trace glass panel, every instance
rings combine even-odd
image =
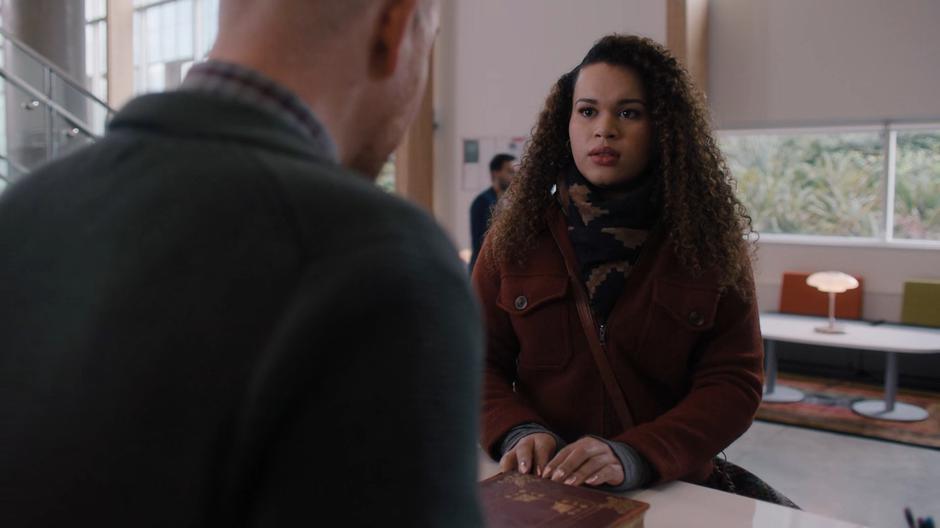
[[[5,157],[18,165],[23,167],[27,170],[31,170],[47,160],[49,156],[50,141],[47,134],[48,127],[49,109],[19,89],[7,83],[7,150]]]
[[[376,184],[385,191],[391,193],[395,193],[395,170],[394,155],[393,153],[383,166],[376,180]]]
[[[155,8],[158,12],[159,17],[158,44],[160,51],[158,60],[162,62],[167,62],[177,57],[176,51],[177,27],[176,13],[177,3],[171,3]]]
[[[165,84],[165,65],[161,63],[153,64],[147,68],[147,81],[146,83],[147,91],[163,91]]]
[[[138,93],[171,89],[179,84],[180,73],[184,74],[193,61],[202,59],[209,50],[217,32],[218,0],[177,0],[157,5],[148,0],[138,0],[135,4],[135,50],[135,88]],[[163,66],[163,76],[158,82],[156,78],[159,65]]]
[[[106,17],[107,13],[107,9],[106,0],[85,0],[85,20],[88,22]]]
[[[218,28],[219,5],[218,0],[199,0],[199,15],[197,25],[197,30],[199,37],[199,43],[195,58],[200,59],[204,58],[210,49],[217,35]]]
[[[156,62],[162,60],[160,53],[160,19],[159,12],[152,10],[147,10],[143,15],[145,37],[145,48],[143,51],[143,55],[147,62]]]
[[[26,171],[31,170],[50,159],[50,147],[51,143],[49,123],[52,117],[51,109],[36,100],[23,90],[2,79],[4,85],[6,118],[6,148],[0,154],[9,163]],[[11,182],[16,179],[11,177]]]
[[[5,53],[4,64],[8,67],[10,72],[43,94],[48,94],[49,86],[47,70],[43,64],[12,41],[7,42],[0,35],[0,41],[3,41],[3,46]]]
[[[882,237],[884,223],[883,198],[884,156],[882,134],[875,132],[853,132],[849,133],[742,134],[726,133],[721,135],[720,143],[732,173],[737,180],[739,197],[748,208],[758,232],[812,235]]]
[[[97,45],[98,53],[98,63],[99,67],[95,76],[92,88],[92,92],[100,99],[105,102],[108,102],[108,63],[107,54],[108,32],[108,27],[107,23],[99,23],[100,32],[99,33],[99,41]]]
[[[107,97],[107,24],[104,20],[90,23],[85,26],[86,38],[86,84],[83,90],[53,72],[51,75],[52,89],[48,95],[50,99],[75,116],[85,121],[90,129],[99,135],[104,133],[105,123],[109,116],[109,111],[103,102]],[[85,92],[90,93],[102,101],[96,101]]]
[[[894,206],[894,237],[902,239],[940,240],[940,130],[897,132],[895,201]]]
[[[7,151],[6,131],[7,127],[6,110],[7,103],[6,98],[6,89],[5,82],[0,82],[0,153],[6,153]]]
[[[142,57],[143,45],[143,38],[142,36],[144,24],[142,20],[143,14],[139,12],[136,12],[133,17],[133,53],[135,70],[144,62]]]
[[[177,39],[176,37],[177,48],[173,59],[191,59],[194,55],[194,48],[193,44],[194,34],[194,19],[193,21],[194,12],[193,5],[191,0],[181,0],[176,4],[177,10]]]
[[[86,87],[97,97],[103,101],[107,101],[107,82],[100,82],[107,77],[107,24],[103,21],[86,24]]]
[[[98,54],[94,53],[96,41],[94,27],[90,24],[85,26],[85,44],[86,50],[85,57],[86,63],[85,67],[86,75],[91,76],[96,69],[95,59]]]
[[[55,113],[52,118],[53,130],[53,157],[61,157],[70,154],[79,149],[94,143],[94,138],[73,123]]]
[[[190,68],[194,65],[194,61],[184,61],[180,66],[180,79],[181,79],[185,78]]]
[[[134,7],[136,8],[141,7],[145,7],[162,2],[164,0],[134,0]]]
[[[54,108],[34,99],[28,92],[0,77],[0,86],[4,95],[3,106],[6,124],[4,138],[0,150],[0,188],[17,180],[46,162],[94,142],[94,137],[81,127],[58,114]]]

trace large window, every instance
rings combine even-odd
[[[107,45],[107,0],[85,0],[85,32],[86,86],[96,97],[107,102],[108,92]]]
[[[940,129],[928,130],[900,130],[896,135],[896,159],[894,213],[894,238],[901,239],[940,241]]]
[[[395,177],[395,169],[394,152],[385,163],[376,179],[376,184],[385,191],[390,193],[394,193],[396,184]]]
[[[821,236],[888,242],[897,240],[916,241],[940,241],[940,128],[908,129],[878,127],[831,130],[815,129],[744,131],[727,131],[720,134],[720,142],[732,173],[738,181],[738,195],[749,209],[756,231],[766,235]]]
[[[135,91],[139,93],[168,90],[178,86],[191,65],[196,61],[203,59],[209,50],[217,32],[218,0],[134,0],[135,11],[134,20]]]

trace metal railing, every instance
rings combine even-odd
[[[58,103],[50,99],[23,80],[0,67],[0,84],[6,129],[3,138],[4,148],[0,150],[0,193],[10,183],[14,182],[41,165],[96,141],[98,137],[83,120]]]
[[[0,153],[0,183],[0,194],[6,186],[24,175],[30,171],[15,161],[8,158],[4,155]]]
[[[112,108],[64,71],[26,44],[0,27],[0,44],[6,51],[3,67],[8,73],[27,84],[66,111],[76,120],[80,122],[97,136],[103,135],[107,124],[115,113]]]
[[[91,143],[104,134],[107,124],[114,115],[114,110],[65,72],[26,44],[0,27],[0,48],[3,61],[0,65],[0,113],[3,117],[0,126],[6,127],[0,133],[0,194],[10,184],[23,177],[40,165]]]

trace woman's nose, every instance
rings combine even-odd
[[[595,130],[595,137],[609,139],[616,137],[617,133],[616,127],[609,118],[607,119],[602,119],[598,120],[596,129]]]

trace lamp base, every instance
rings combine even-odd
[[[844,334],[845,332],[843,327],[839,325],[835,325],[831,326],[823,326],[813,328],[817,332],[827,334]]]

